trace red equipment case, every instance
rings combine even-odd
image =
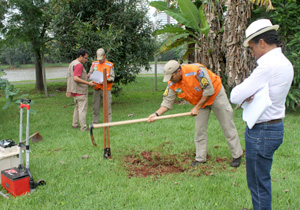
[[[29,174],[22,169],[20,169],[15,167],[13,168],[12,168],[1,171],[2,186],[11,194],[15,197],[18,196],[24,195],[25,194],[30,193],[30,189]]]
[[[1,171],[1,175],[2,185],[7,191],[15,197],[23,195],[29,193],[37,188],[37,186],[44,185],[46,184],[45,180],[40,180],[34,183],[33,177],[30,171],[29,164],[29,115],[30,105],[31,99],[21,99],[20,108],[20,119],[19,152],[19,162],[20,160],[19,166]],[[22,135],[22,124],[23,108],[27,108],[27,114],[26,137],[26,142],[23,142]],[[23,147],[26,151],[26,166],[23,165],[22,151]]]

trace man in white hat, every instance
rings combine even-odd
[[[272,209],[271,175],[270,174],[274,153],[279,147],[283,140],[284,128],[282,119],[285,117],[285,105],[286,97],[289,91],[293,78],[294,73],[292,64],[283,54],[279,46],[279,41],[277,32],[279,25],[272,25],[271,21],[267,19],[261,19],[250,24],[246,31],[246,39],[243,46],[250,48],[254,57],[256,58],[258,66],[253,71],[250,76],[232,90],[230,99],[232,103],[241,104],[246,101],[251,103],[257,92],[264,86],[268,86],[269,90],[269,96],[272,103],[258,119],[255,125],[250,129],[247,125],[245,133],[246,155],[246,160],[247,180],[248,186],[251,192],[253,208],[254,210],[263,209],[268,210]]]
[[[99,48],[96,53],[97,53],[97,60],[92,62],[89,73],[89,77],[94,71],[98,71],[102,73],[104,69],[106,69],[107,77],[107,82],[108,108],[108,112],[109,122],[113,121],[112,120],[112,109],[111,105],[112,101],[111,88],[112,90],[113,82],[115,77],[114,68],[114,64],[106,59],[106,54],[104,49],[103,48]],[[100,115],[100,106],[104,103],[102,102],[103,96],[103,83],[99,83],[101,84],[97,84],[94,88],[93,99],[93,124],[95,124],[99,123]]]
[[[158,117],[173,107],[174,102],[177,96],[184,99],[195,107],[191,110],[191,116],[195,116],[195,138],[196,154],[195,161],[190,165],[192,166],[201,165],[207,161],[207,138],[206,131],[208,123],[210,111],[213,110],[220,123],[227,142],[229,146],[233,159],[230,164],[233,167],[240,167],[241,157],[243,153],[236,128],[233,119],[233,111],[219,77],[202,65],[197,63],[193,64],[180,65],[176,60],[170,60],[164,67],[164,82],[168,82],[167,88],[164,94],[163,101],[160,108],[153,114],[148,117],[148,122],[154,122],[154,117]]]

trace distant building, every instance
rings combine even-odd
[[[153,21],[155,25],[164,26],[162,25],[171,24],[177,24],[177,21],[168,15],[164,12],[160,11],[155,11],[153,15],[154,19],[154,21]]]

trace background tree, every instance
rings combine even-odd
[[[44,54],[45,44],[50,38],[47,29],[49,25],[51,18],[47,15],[48,7],[48,3],[43,0],[6,0],[2,5],[6,7],[5,14],[7,15],[6,22],[5,26],[2,28],[1,32],[7,40],[13,41],[18,40],[27,41],[31,43],[35,59],[36,75],[36,89],[43,90],[45,85],[43,75],[44,63]]]
[[[9,64],[11,69],[14,65],[14,67],[18,67],[21,64],[30,64],[34,62],[34,56],[32,50],[31,44],[28,42],[19,42],[7,44],[6,40],[2,40],[1,42],[0,40],[0,63],[3,64]]]
[[[300,102],[300,74],[299,76],[300,68],[300,61],[299,57],[300,45],[299,46],[300,28],[298,22],[298,15],[300,11],[299,1],[293,0],[273,0],[272,2],[269,0],[260,1],[254,0],[249,1],[229,0],[228,3],[228,8],[224,23],[223,48],[223,52],[226,52],[226,75],[228,75],[228,83],[230,87],[240,83],[251,73],[255,66],[255,61],[251,56],[248,48],[244,48],[242,44],[244,39],[244,32],[250,23],[258,19],[269,18],[273,24],[277,24],[280,25],[278,32],[283,52],[293,64],[295,73],[293,83],[286,100],[286,106],[295,109]]]
[[[294,65],[295,71],[295,78],[287,99],[287,106],[294,108],[300,102],[299,73],[299,38],[298,13],[299,1],[293,0],[273,0],[274,5],[270,0],[251,0],[247,1],[233,0],[219,0],[203,1],[197,0],[193,3],[197,8],[202,7],[204,14],[209,26],[209,30],[208,34],[202,33],[198,40],[194,44],[194,49],[195,61],[205,65],[217,74],[222,77],[223,84],[228,94],[231,88],[241,82],[250,75],[256,64],[248,48],[244,48],[243,44],[246,28],[252,21],[261,18],[270,18],[273,24],[280,24],[279,34],[283,44],[283,51]],[[182,43],[178,37],[174,36],[174,40],[170,48],[166,48],[168,51],[171,47]],[[180,27],[184,30],[185,23],[179,19],[175,19],[178,21],[178,25],[173,27]],[[184,1],[193,2],[190,0],[178,0],[178,8],[180,8],[179,2]],[[171,10],[168,8],[161,8],[166,11]],[[156,34],[164,31],[160,30],[155,32]],[[151,3],[151,5],[159,9],[157,6]],[[275,5],[276,11],[272,6]],[[173,18],[172,13],[169,13]],[[169,33],[169,31],[164,32]]]
[[[179,0],[171,4],[170,9],[165,2],[151,2],[150,5],[161,11],[164,11],[178,21],[178,25],[166,25],[163,29],[155,31],[155,35],[166,33],[174,35],[165,40],[165,44],[160,49],[161,53],[183,44],[188,43],[189,47],[183,59],[187,57],[189,61],[202,63],[212,70],[218,75],[222,77],[224,87],[229,93],[229,88],[234,84],[237,79],[241,80],[247,76],[252,66],[249,53],[242,53],[238,56],[243,58],[234,59],[237,53],[246,50],[237,48],[236,45],[239,45],[244,37],[243,35],[247,25],[247,18],[250,13],[250,2],[237,0],[227,1],[226,5],[224,0],[213,1],[203,1]],[[196,18],[187,18],[185,14],[189,14]],[[240,78],[236,78],[236,72],[240,73]],[[238,12],[234,11],[238,5]],[[235,67],[239,64],[238,68]]]
[[[284,53],[292,63],[294,68],[294,77],[293,82],[286,101],[286,105],[294,109],[300,104],[300,29],[299,22],[300,4],[300,0],[272,0],[275,10],[268,11],[264,8],[258,7],[254,7],[252,15],[252,20],[259,18],[269,18],[275,24],[280,25],[278,32],[280,39],[281,46]]]
[[[96,50],[101,47],[107,51],[107,58],[115,64],[116,76],[114,88],[118,88],[118,84],[122,83],[126,83],[134,81],[135,77],[141,70],[140,66],[145,66],[147,70],[150,68],[149,63],[150,58],[154,55],[155,45],[152,37],[153,27],[150,21],[146,15],[148,10],[141,1],[137,0],[122,1],[93,0],[84,1],[74,0],[51,0],[53,11],[53,23],[52,27],[56,41],[52,43],[57,50],[56,54],[63,58],[74,59],[79,48],[86,48],[90,53],[90,58],[87,66],[88,70],[92,60],[96,60]]]
[[[161,53],[167,51],[184,43],[188,43],[189,47],[183,60],[190,54],[189,61],[202,63],[212,70],[217,74],[222,77],[224,82],[228,83],[225,87],[234,85],[249,75],[254,64],[251,59],[249,52],[244,53],[245,49],[239,46],[244,38],[244,33],[248,23],[248,18],[250,18],[250,1],[244,1],[234,0],[226,1],[222,0],[214,1],[203,1],[179,0],[168,6],[166,2],[151,2],[150,5],[161,11],[164,11],[178,21],[178,25],[166,25],[163,29],[155,31],[155,35],[166,33],[174,35],[165,40],[165,44],[160,49]],[[189,18],[184,14],[189,14],[196,18]]]

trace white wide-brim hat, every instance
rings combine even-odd
[[[277,31],[279,27],[279,25],[272,25],[271,21],[268,19],[262,19],[255,21],[249,25],[247,29],[246,28],[245,36],[246,34],[246,39],[243,44],[245,47],[249,47],[248,42],[255,37],[263,33],[271,30],[275,30]]]

